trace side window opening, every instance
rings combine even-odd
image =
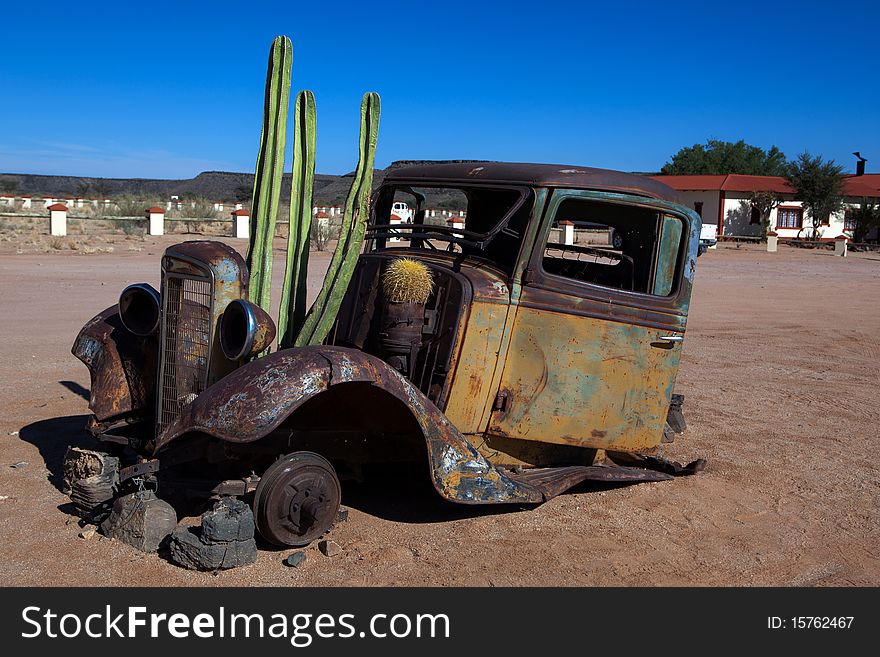
[[[684,223],[680,218],[649,209],[569,197],[559,204],[543,253],[542,266],[545,273],[573,280],[611,288],[660,296],[668,296],[675,290],[680,259],[683,253]]]

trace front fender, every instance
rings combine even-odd
[[[136,336],[123,326],[118,313],[118,304],[108,308],[87,322],[78,334],[71,352],[89,368],[91,383],[89,406],[98,421],[104,422],[118,416],[139,412],[151,413],[153,408],[158,352],[157,339],[153,336],[144,338]]]
[[[201,432],[229,442],[244,443],[256,441],[266,436],[309,399],[340,383],[363,382],[378,386],[404,403],[417,422],[425,439],[433,484],[440,495],[451,501],[470,504],[511,502],[538,503],[545,499],[540,491],[530,485],[514,481],[494,468],[451,423],[439,409],[405,378],[382,360],[355,349],[330,346],[311,346],[282,350],[248,363],[222,379],[199,395],[157,439],[154,452],[159,452],[180,436],[192,432]]]

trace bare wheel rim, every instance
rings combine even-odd
[[[338,478],[331,464],[323,457],[315,453],[302,451],[290,454],[279,459],[266,470],[256,490],[254,500],[254,514],[257,528],[264,539],[278,546],[303,546],[318,538],[331,528],[341,501],[341,489]]]

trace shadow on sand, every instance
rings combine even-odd
[[[60,384],[76,395],[87,401],[91,400],[90,399],[90,391],[78,383],[71,381],[63,380],[65,381],[59,381],[59,385]]]
[[[446,501],[434,490],[425,467],[417,464],[397,465],[373,467],[364,482],[344,481],[342,485],[343,495],[342,504],[379,518],[408,524],[439,523],[483,516],[499,515],[534,509],[536,505],[509,504],[487,505],[460,505]],[[34,445],[39,451],[48,471],[50,483],[61,492],[63,479],[63,460],[68,446],[95,448],[98,442],[85,431],[88,416],[83,414],[53,418],[38,421],[21,428],[19,435],[21,439]],[[617,488],[620,484],[585,482],[565,493],[595,492]],[[187,516],[192,512],[187,508]]]
[[[63,462],[65,454],[69,446],[88,448],[96,448],[96,441],[86,430],[88,414],[51,418],[38,421],[20,428],[19,437],[37,448],[49,473],[48,481],[61,492],[63,485]]]

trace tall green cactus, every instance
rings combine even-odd
[[[272,271],[272,245],[282,183],[292,61],[292,44],[287,36],[278,36],[274,40],[269,54],[261,141],[257,162],[251,213],[251,235],[246,261],[250,274],[249,299],[270,312],[270,295]]]
[[[330,331],[353,273],[363,242],[367,222],[372,184],[373,170],[380,115],[380,100],[378,94],[369,92],[362,99],[359,145],[359,159],[354,178],[345,203],[343,222],[340,236],[319,295],[307,315],[295,342],[296,347],[322,343]]]
[[[316,109],[314,97],[311,91],[303,91],[298,94],[295,105],[294,152],[292,170],[289,224],[290,228],[287,253],[286,272],[282,292],[278,331],[280,348],[286,348],[293,345],[296,336],[302,327],[306,314],[306,298],[310,232],[312,216],[316,141]]]

